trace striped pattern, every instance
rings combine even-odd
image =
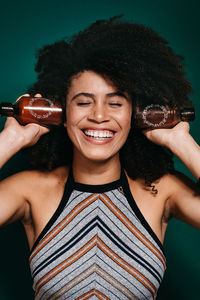
[[[144,225],[133,198],[131,200],[127,184],[120,180],[113,184],[104,185],[106,191],[98,193],[84,191],[84,184],[82,189],[74,183],[70,185],[71,190],[69,197],[62,196],[62,211],[60,208],[35,245],[30,257],[30,265],[34,283],[35,299],[103,299],[155,299],[158,288],[162,280],[166,266],[166,262],[162,249],[149,230]],[[119,184],[124,186],[119,188]]]

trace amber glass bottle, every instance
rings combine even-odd
[[[146,129],[167,128],[171,128],[181,121],[193,121],[195,118],[195,113],[194,108],[193,106],[189,107],[185,107],[173,109],[171,109],[163,105],[157,104],[151,104],[144,107],[135,106],[134,117],[134,123],[135,127],[142,129]]]
[[[5,103],[0,103],[0,115],[5,116],[11,116],[18,120],[20,124],[25,125],[29,123],[36,123],[44,126],[59,125],[63,124],[63,110],[61,104],[58,102],[55,103],[51,100],[44,98],[26,96],[22,96],[18,101],[13,104],[4,102]]]
[[[5,116],[11,116],[15,118],[23,125],[30,123],[36,123],[45,126],[49,126],[53,125],[60,126],[63,122],[63,110],[61,104],[58,102],[55,103],[51,100],[44,98],[26,96],[22,96],[18,101],[13,104],[9,103],[0,103],[0,115]],[[174,109],[170,109],[163,105],[157,104],[151,104],[146,106],[135,106],[134,113],[134,123],[135,127],[142,129],[170,128],[171,128],[181,121],[193,121],[195,118],[194,106]]]

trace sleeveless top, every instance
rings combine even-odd
[[[71,300],[94,299],[110,300],[141,299],[156,299],[156,294],[162,280],[166,266],[166,261],[162,244],[143,216],[132,196],[126,176],[123,169],[119,180],[103,185],[88,185],[74,182],[72,173],[69,174],[62,199],[56,211],[34,244],[30,257],[30,267],[33,280],[33,287],[35,291],[35,299],[67,299]]]

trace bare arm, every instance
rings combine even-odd
[[[9,117],[6,122],[4,130],[0,133],[0,145],[1,149],[0,154],[0,168],[15,154],[21,149],[35,144],[38,140],[42,134],[48,132],[48,129],[44,127],[40,126],[36,124],[29,124],[25,126],[21,126],[14,118]]]
[[[41,136],[49,131],[47,128],[40,126],[36,124],[29,124],[25,126],[21,126],[14,118],[8,118],[5,124],[5,128],[0,134],[0,168],[16,153],[21,149],[35,144]],[[26,211],[28,203],[26,198],[25,191],[24,187],[26,179],[24,173],[19,173],[8,178],[0,182],[0,226],[7,224],[23,217]]]
[[[175,172],[174,176],[169,174],[167,183],[166,188],[170,190],[171,195],[167,203],[168,208],[171,212],[172,216],[185,222],[199,229],[200,229],[200,186],[195,182],[185,175],[180,172]],[[200,147],[189,133],[190,128],[188,122],[181,122],[172,129],[161,129],[149,131],[145,131],[144,134],[152,141],[160,145],[167,147],[181,160],[194,176],[198,180],[200,176]]]
[[[26,213],[26,212],[29,208],[29,204],[23,191],[24,178],[23,173],[19,173],[17,174],[12,176],[8,178],[7,178],[0,183],[0,226],[4,226],[17,220],[22,219],[23,219]]]
[[[159,145],[164,146],[170,149],[185,165],[196,178],[197,180],[200,176],[200,147],[189,133],[190,128],[189,123],[185,122],[181,122],[174,127],[175,128],[169,129],[144,130],[144,133],[147,138],[153,142]]]

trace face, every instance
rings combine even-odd
[[[119,151],[125,142],[129,133],[131,123],[132,105],[128,95],[120,93],[112,83],[101,76],[91,71],[84,71],[86,72],[80,73],[73,78],[68,93],[66,103],[66,126],[68,134],[74,146],[74,157],[81,156],[89,160],[96,161],[104,161],[115,157],[119,157]]]

